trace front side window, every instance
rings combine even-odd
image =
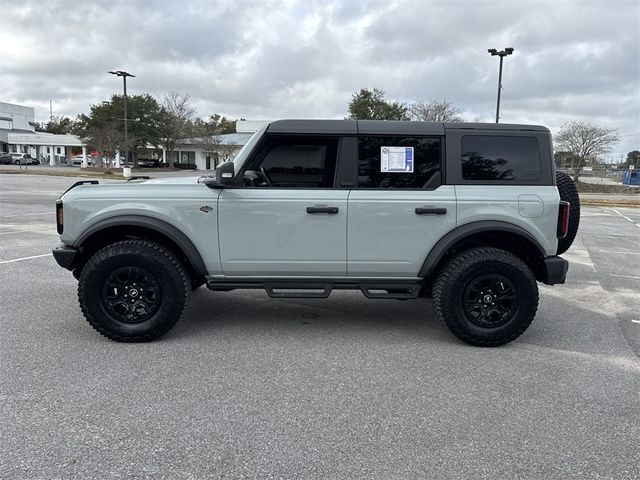
[[[530,181],[540,180],[541,176],[541,162],[537,138],[529,137],[505,136],[479,136],[463,136],[462,141],[462,175],[464,180]]]
[[[441,142],[439,138],[427,137],[400,137],[368,136],[359,138],[358,183],[358,188],[409,188],[418,189],[428,187],[430,180],[440,172]]]
[[[245,174],[245,185],[279,188],[325,188],[333,186],[338,139],[324,138],[276,137],[267,141],[258,154],[257,159]]]

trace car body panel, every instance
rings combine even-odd
[[[219,198],[219,218],[220,256],[224,274],[232,276],[247,275],[267,276],[300,275],[316,276],[331,275],[346,276],[346,249],[347,203],[348,190],[328,189],[231,188],[223,190]],[[338,208],[337,214],[309,214],[306,208],[315,206],[329,206]]]
[[[348,274],[355,276],[416,276],[433,245],[445,234],[456,227],[456,195],[454,186],[441,186],[434,190],[372,189],[354,189],[349,196],[348,243]],[[445,208],[447,213],[418,215],[415,210],[422,207]]]

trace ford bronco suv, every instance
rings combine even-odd
[[[210,290],[264,289],[270,297],[327,298],[334,289],[358,289],[369,299],[413,299],[431,296],[437,316],[461,341],[480,346],[497,346],[514,340],[529,327],[538,306],[538,281],[549,285],[563,283],[569,263],[559,256],[571,246],[579,221],[579,199],[571,178],[555,172],[550,131],[544,127],[527,125],[337,120],[282,120],[273,122],[257,132],[235,157],[204,176],[189,178],[138,179],[125,183],[78,182],[57,200],[57,227],[62,243],[53,248],[55,260],[79,279],[78,296],[83,315],[98,332],[115,341],[152,341],[169,331],[181,316],[191,290],[205,284]]]

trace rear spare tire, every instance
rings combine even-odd
[[[558,240],[557,255],[562,254],[568,250],[572,244],[576,236],[578,230],[580,218],[580,202],[578,192],[575,184],[569,175],[562,172],[556,172],[556,183],[561,200],[570,203],[568,233],[564,238]]]

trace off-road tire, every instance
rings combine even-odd
[[[561,200],[570,202],[568,234],[563,238],[558,240],[557,254],[561,255],[569,249],[575,238],[579,227],[580,215],[580,202],[578,192],[575,184],[569,175],[562,172],[556,172],[556,183]]]
[[[534,276],[530,269],[522,260],[511,253],[497,248],[474,248],[460,253],[453,257],[439,270],[434,283],[432,295],[436,314],[441,321],[453,334],[466,343],[476,346],[489,347],[499,346],[512,341],[524,333],[531,323],[536,313],[538,304],[538,287]],[[465,303],[470,288],[480,282],[485,282],[484,278],[504,279],[510,284],[515,298],[511,305],[511,312],[504,321],[482,326],[465,311]]]
[[[145,240],[125,240],[108,245],[94,254],[87,262],[80,275],[78,289],[78,297],[83,314],[92,327],[101,334],[112,340],[122,342],[146,342],[159,338],[170,330],[180,318],[187,302],[191,288],[189,277],[183,264],[171,251],[158,244]],[[141,321],[124,321],[110,308],[108,290],[115,272],[130,270],[148,273],[159,293],[153,306],[150,310],[148,318],[143,315]],[[140,299],[145,300],[140,293]]]

